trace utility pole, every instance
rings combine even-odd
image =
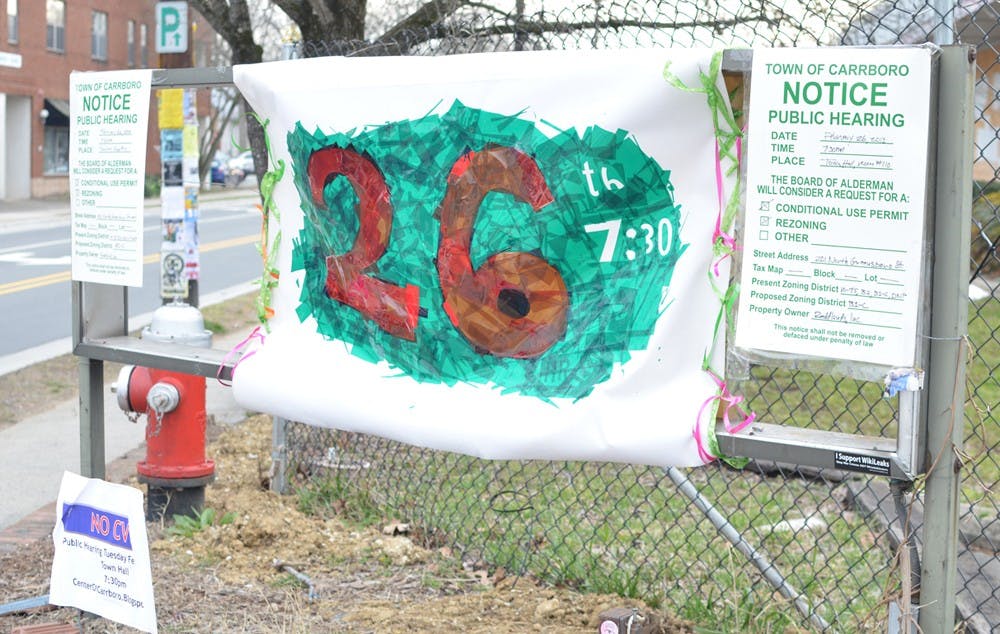
[[[199,219],[198,196],[200,189],[196,91],[192,89],[165,89],[158,91],[162,173],[161,190],[162,228],[160,286],[164,303],[175,298],[186,298],[189,305],[199,305],[198,282],[200,267],[197,224]],[[187,1],[164,1],[156,4],[156,50],[160,68],[188,68],[194,66],[191,42],[192,25]]]

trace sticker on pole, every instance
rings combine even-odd
[[[53,535],[55,548],[51,572],[49,602],[55,605],[75,607],[146,632],[156,633],[157,629],[148,545],[141,492],[131,487],[83,477],[64,471],[56,507],[56,523]]]

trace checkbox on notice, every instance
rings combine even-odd
[[[760,226],[764,227],[768,227],[769,225],[770,217],[768,216],[761,216],[759,220],[759,222]]]
[[[765,230],[761,230],[759,234],[759,240],[764,241],[765,241],[769,240],[769,232]]]

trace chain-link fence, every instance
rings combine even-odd
[[[720,463],[687,471],[615,464],[483,460],[417,448],[378,438],[277,421],[276,428],[277,484],[290,492],[307,486],[339,498],[338,508],[357,516],[393,516],[414,524],[427,544],[447,544],[461,554],[466,566],[505,570],[579,588],[636,597],[715,631],[784,631],[801,627],[851,632],[887,630],[893,610],[906,608],[910,589],[919,582],[919,549],[901,547],[912,530],[919,544],[921,492],[855,474],[756,462],[739,471]],[[1000,154],[998,90],[1000,83],[1000,12],[987,2],[936,3],[913,0],[820,3],[807,0],[692,2],[593,2],[581,7],[553,9],[553,3],[518,2],[511,7],[490,10],[475,2],[423,29],[387,33],[368,42],[309,42],[300,47],[300,56],[396,54],[431,55],[481,51],[669,46],[749,47],[915,43],[969,43],[978,47],[975,178],[969,308],[971,352],[968,369],[959,566],[959,620],[968,631],[987,632],[1000,628],[997,545],[1000,540],[1000,506],[993,490],[1000,478],[1000,413],[1000,257],[996,250],[1000,234]],[[895,434],[896,402],[883,398],[880,384],[757,366],[744,386],[751,410],[771,422],[890,437]]]

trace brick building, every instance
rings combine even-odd
[[[7,200],[68,194],[69,118],[69,76],[72,71],[98,71],[159,67],[159,60],[155,50],[155,0],[0,0],[0,171],[0,199]],[[150,127],[147,145],[146,174],[158,175],[160,169],[154,95],[151,101]],[[191,19],[199,23],[198,41],[215,37],[192,9]]]
[[[3,0],[4,9],[0,16],[3,26],[0,32],[0,145],[0,198],[8,200],[68,193],[69,117],[69,76],[72,71],[96,71],[148,67],[156,61],[152,51],[155,0]],[[157,171],[158,160],[151,146],[147,151],[147,172]]]

